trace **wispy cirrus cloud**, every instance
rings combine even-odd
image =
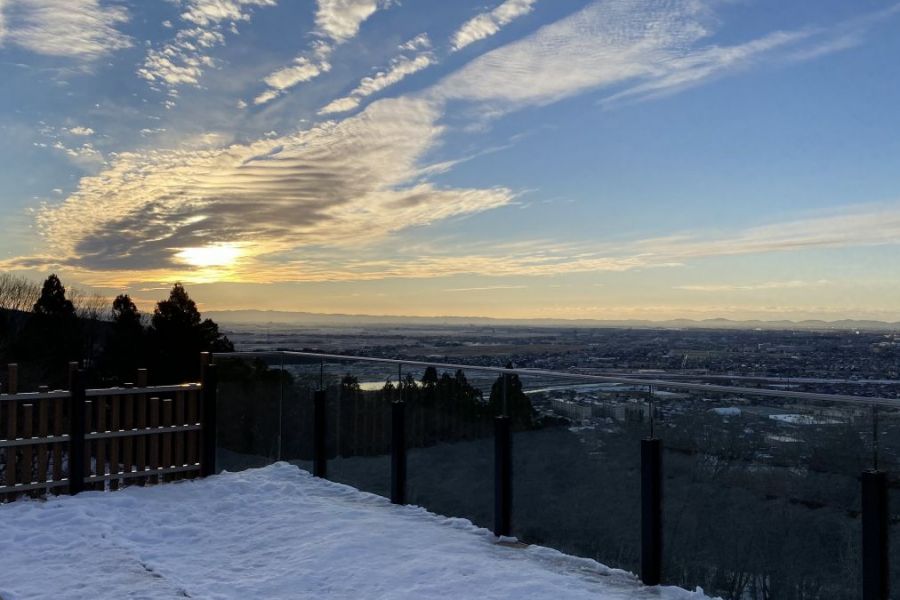
[[[673,286],[673,289],[687,291],[702,292],[706,293],[711,292],[747,292],[777,290],[794,289],[805,289],[830,285],[831,281],[822,279],[814,281],[798,280],[776,281],[771,281],[743,284],[690,284]]]
[[[334,100],[318,111],[320,115],[339,113],[349,111],[358,107],[362,99],[377,93],[401,81],[407,77],[432,65],[437,61],[431,49],[431,42],[427,34],[421,34],[401,45],[399,49],[405,52],[392,59],[388,68],[378,72],[372,76],[363,78],[357,87],[346,96]]]
[[[228,33],[237,33],[237,24],[251,20],[252,8],[276,6],[276,0],[178,0],[178,4],[183,10],[180,16],[183,25],[176,33],[173,39],[158,48],[150,48],[137,74],[152,85],[167,89],[170,96],[176,96],[178,87],[184,85],[198,85],[204,70],[216,65],[211,53],[214,48],[224,45]]]
[[[545,104],[592,89],[619,84],[654,72],[655,66],[687,53],[709,33],[703,22],[706,12],[696,3],[649,2],[638,5],[622,0],[608,0],[594,3],[571,15],[541,28],[530,35],[480,56],[436,86],[434,93],[443,98],[487,102],[510,109],[520,106]]]
[[[514,20],[531,12],[537,0],[506,0],[489,12],[484,12],[469,20],[452,35],[451,42],[452,51],[457,51],[475,42],[494,35],[502,28]]]
[[[462,293],[478,291],[495,291],[504,290],[527,289],[527,286],[523,285],[505,285],[507,286],[498,285],[496,286],[488,286],[444,289],[443,292],[456,293]]]
[[[99,0],[8,0],[0,5],[0,43],[9,43],[38,54],[76,59],[83,61],[93,61],[103,56],[131,46],[132,42],[129,37],[118,30],[118,26],[129,21],[128,13],[123,6]]]
[[[378,10],[386,7],[390,4],[390,0],[317,0],[317,9],[315,17],[315,22],[320,33],[337,43],[344,42],[356,36],[362,23],[370,17]]]
[[[680,91],[718,76],[723,76],[757,65],[775,65],[800,62],[851,47],[863,40],[868,29],[894,16],[900,9],[899,4],[832,27],[808,27],[790,31],[775,31],[742,43],[723,45],[706,43],[716,30],[716,21],[704,2],[649,2],[636,4],[625,0],[602,0],[558,21],[542,27],[533,34],[480,56],[436,86],[433,93],[442,98],[466,100],[490,105],[500,113],[524,106],[548,104],[589,90],[621,87],[600,101],[605,106],[623,101],[656,97]]]
[[[266,104],[298,84],[311,80],[331,70],[330,57],[335,47],[351,39],[357,35],[362,24],[376,12],[391,5],[391,0],[317,0],[317,7],[315,17],[316,29],[313,33],[320,38],[312,42],[308,51],[299,55],[288,65],[275,71],[263,79],[268,87],[252,100],[255,105]]]
[[[255,106],[267,103],[281,95],[282,92],[304,82],[309,81],[331,70],[330,57],[332,45],[320,40],[313,43],[307,55],[302,55],[295,58],[291,65],[276,70],[266,77],[264,81],[268,87],[253,99]]]

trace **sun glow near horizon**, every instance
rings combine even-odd
[[[186,265],[199,268],[228,267],[234,266],[243,255],[244,253],[237,245],[233,244],[224,243],[222,244],[216,244],[199,247],[189,247],[180,249],[175,255],[176,260]]]

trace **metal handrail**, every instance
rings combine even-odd
[[[622,375],[617,376],[582,374],[541,369],[490,367],[452,363],[444,363],[415,360],[393,359],[324,353],[279,350],[275,351],[242,351],[215,353],[213,357],[294,356],[318,359],[324,361],[330,360],[364,362],[398,365],[421,366],[430,366],[447,369],[491,372],[489,373],[552,377],[602,383],[613,383],[629,385],[644,385],[650,388],[660,388],[721,393],[731,393],[789,399],[811,402],[831,402],[869,406],[877,405],[900,409],[900,398],[870,397],[745,387],[713,384],[681,382]]]

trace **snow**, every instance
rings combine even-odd
[[[740,416],[742,413],[741,409],[736,407],[717,407],[710,410],[718,415],[723,416]]]
[[[841,424],[840,420],[801,414],[771,414],[769,418],[783,424],[798,425],[830,425]]]
[[[285,462],[266,467],[191,481],[110,492],[90,491],[75,497],[54,497],[46,501],[22,500],[0,506],[0,561],[3,565],[0,594],[3,600],[39,598],[211,598],[329,598],[410,599],[485,598],[618,600],[622,599],[701,600],[707,596],[673,587],[644,588],[633,575],[584,559],[494,536],[463,519],[440,517],[415,506],[393,506],[386,499],[314,477]]]

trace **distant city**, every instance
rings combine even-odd
[[[826,330],[800,329],[771,329],[703,328],[696,322],[694,328],[660,327],[623,327],[552,326],[488,324],[450,325],[437,321],[415,324],[347,324],[353,317],[346,317],[343,326],[322,316],[305,326],[282,323],[241,323],[226,313],[209,313],[222,324],[238,350],[306,350],[397,359],[436,361],[498,367],[510,362],[517,367],[547,369],[594,374],[653,371],[657,377],[714,381],[731,378],[795,378],[786,384],[804,391],[882,396],[897,395],[896,381],[900,376],[900,332],[886,326],[883,331],[849,328]]]

